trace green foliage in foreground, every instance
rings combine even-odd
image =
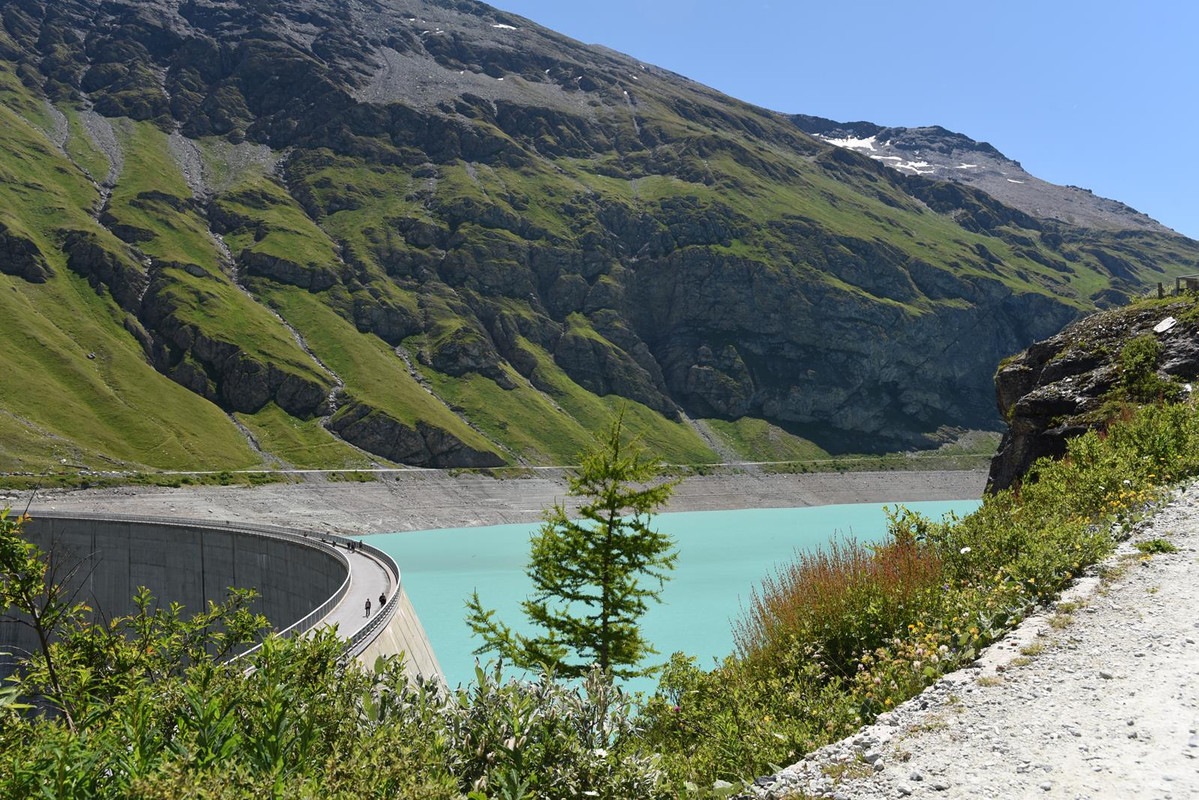
[[[1151,334],[1144,334],[1128,341],[1120,352],[1119,360],[1120,370],[1120,384],[1117,394],[1121,391],[1129,399],[1136,402],[1153,402],[1160,399],[1175,401],[1181,397],[1182,391],[1178,383],[1159,376],[1156,369],[1164,346]]]
[[[1145,555],[1149,555],[1174,553],[1178,551],[1177,547],[1169,541],[1158,538],[1152,540],[1136,543],[1135,548]]]
[[[545,513],[545,522],[532,539],[528,573],[536,592],[521,605],[527,618],[545,634],[533,638],[517,634],[483,607],[476,591],[467,602],[467,622],[485,643],[476,653],[494,652],[525,670],[547,665],[567,677],[585,676],[595,664],[605,673],[621,678],[650,673],[637,665],[655,650],[642,636],[638,622],[652,601],[660,602],[660,592],[678,556],[672,538],[649,527],[650,516],[667,502],[677,482],[656,483],[663,465],[648,456],[638,441],[625,442],[622,412],[603,437],[580,456],[581,466],[568,477],[568,495],[586,499],[574,517],[561,502]]]
[[[135,614],[108,627],[88,627],[67,603],[46,623],[66,632],[49,650],[57,677],[35,655],[19,684],[0,692],[0,796],[229,797],[578,798],[701,797],[715,779],[756,775],[854,731],[960,665],[1108,553],[1119,533],[1162,498],[1165,486],[1199,474],[1199,413],[1188,404],[1129,410],[1106,430],[1072,440],[1065,460],[1037,462],[1019,489],[986,497],[981,509],[968,517],[937,522],[899,508],[894,511],[890,539],[875,548],[845,543],[802,559],[765,584],[736,630],[737,652],[710,672],[677,653],[663,673],[659,691],[633,715],[630,702],[597,671],[571,687],[545,677],[535,683],[507,682],[481,669],[474,685],[456,692],[404,678],[398,659],[379,661],[373,670],[340,660],[340,644],[330,635],[285,642],[273,640],[233,669],[202,655],[214,644],[199,632],[225,628],[247,641],[255,625],[235,598],[196,623],[151,611],[145,597]],[[37,553],[14,544],[12,519],[0,531],[8,602],[15,584],[38,586]]]
[[[1065,460],[1037,462],[1020,488],[985,497],[982,508],[968,517],[937,522],[900,508],[894,510],[888,541],[870,548],[848,542],[797,562],[766,583],[736,630],[737,653],[713,671],[702,670],[678,653],[663,674],[660,690],[643,711],[649,745],[663,754],[671,777],[708,786],[714,779],[752,776],[844,736],[918,692],[941,675],[975,659],[977,652],[1017,623],[1036,604],[1049,600],[1083,570],[1112,552],[1114,536],[1161,498],[1164,486],[1199,473],[1199,415],[1191,405],[1151,406],[1127,412],[1104,432],[1091,432],[1071,441]]]
[[[234,648],[254,640],[266,621],[246,611],[249,594],[234,594],[228,602],[187,620],[176,606],[158,609],[144,591],[137,598],[135,614],[104,624],[89,624],[87,611],[55,582],[52,560],[18,537],[20,520],[0,518],[0,604],[32,612],[32,622],[56,640],[23,663],[20,679],[0,692],[0,797],[176,798],[318,797],[522,800],[526,798],[600,797],[610,800],[665,797],[660,771],[635,734],[628,699],[597,671],[571,689],[547,677],[536,683],[503,682],[480,669],[471,688],[452,692],[437,683],[408,681],[399,658],[379,659],[372,670],[342,658],[343,642],[330,632],[287,641],[267,637],[260,649],[232,664],[219,663]]]

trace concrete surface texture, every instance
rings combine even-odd
[[[295,534],[279,536],[232,523],[66,516],[33,508],[25,535],[68,571],[78,565],[72,584],[78,589],[78,599],[88,602],[101,619],[131,613],[134,593],[143,585],[161,602],[177,602],[192,613],[224,598],[229,587],[258,589],[254,610],[265,615],[277,631],[285,629],[315,613],[312,625],[335,625],[344,639],[354,637],[381,614],[396,615],[371,635],[385,640],[391,651],[375,645],[370,660],[380,653],[406,651],[421,655],[409,664],[427,674],[439,672],[428,641],[406,597],[399,590],[398,575],[390,561],[361,548],[351,549],[329,536]],[[0,623],[0,652],[23,653],[37,645],[30,630],[12,621]],[[373,605],[370,616],[364,612],[368,597]],[[382,608],[377,599],[383,594],[388,601]],[[371,644],[370,637],[358,646]]]
[[[361,653],[357,656],[360,662],[369,667],[373,665],[378,656],[403,654],[408,674],[418,674],[428,677],[443,675],[442,670],[412,605],[401,585],[397,598],[389,599],[389,603],[396,602],[394,614],[388,623]]]

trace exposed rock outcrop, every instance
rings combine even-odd
[[[246,249],[239,255],[238,260],[245,268],[246,272],[251,275],[268,278],[315,292],[326,290],[338,283],[338,276],[335,270],[329,267],[318,265],[304,265],[291,260]]]
[[[791,117],[749,105],[609,49],[587,46],[478,2],[452,0],[193,2],[189,0],[23,0],[4,8],[0,50],[32,99],[76,106],[86,121],[119,114],[124,169],[113,169],[98,199],[63,228],[67,264],[129,312],[122,323],[161,372],[227,410],[253,411],[272,401],[301,418],[328,412],[330,381],[412,425],[362,406],[339,414],[334,429],[380,456],[417,463],[460,465],[495,458],[460,425],[465,418],[515,459],[564,461],[582,429],[599,424],[581,395],[620,396],[661,413],[639,418],[660,433],[680,417],[762,418],[839,453],[928,447],[943,426],[995,430],[1001,423],[988,397],[995,362],[1096,307],[1121,303],[1149,282],[1197,268],[1199,245],[1112,204],[1085,202],[1096,213],[1076,223],[1032,203],[1044,187],[999,173],[1019,168],[991,147],[941,129],[894,130]],[[12,208],[7,268],[37,278],[49,267],[26,244],[41,222]],[[388,382],[416,378],[437,397],[419,413],[384,403]],[[543,429],[517,431],[491,413],[496,397],[545,409]],[[656,440],[693,460],[716,453],[686,431]],[[42,175],[79,177],[65,154],[50,148]],[[379,360],[376,336],[411,358]],[[949,182],[976,162],[989,181]],[[69,186],[36,208],[83,196]],[[335,313],[365,336],[338,329]]]
[[[330,421],[328,426],[345,440],[367,451],[378,454],[395,462],[419,466],[449,468],[458,467],[491,467],[503,465],[504,460],[495,453],[473,449],[451,434],[419,421],[413,426],[399,421],[387,414],[366,404],[351,400]]]
[[[0,221],[0,273],[16,276],[32,283],[43,283],[53,275],[53,271],[37,246],[32,240],[14,230]]]
[[[325,412],[331,385],[318,382],[282,365],[264,362],[251,356],[237,345],[205,331],[198,325],[185,320],[177,300],[169,292],[170,282],[161,278],[151,282],[144,299],[142,321],[153,334],[151,359],[157,369],[193,391],[231,411],[254,413],[272,401],[295,417],[310,418]]]
[[[130,253],[123,253],[111,246],[105,247],[95,233],[87,231],[70,230],[61,232],[63,239],[63,249],[67,256],[67,265],[73,271],[85,277],[93,287],[106,286],[121,308],[136,314],[140,308],[142,296],[148,284],[147,274]]]
[[[1152,301],[1093,314],[1003,362],[995,376],[996,402],[1008,426],[991,466],[989,485],[993,491],[1013,486],[1037,458],[1063,456],[1068,439],[1106,424],[1111,407],[1108,403],[1121,378],[1119,356],[1124,347],[1137,336],[1153,335],[1162,347],[1157,366],[1158,375],[1185,381],[1199,380],[1199,300],[1191,295],[1171,301]],[[1157,325],[1167,329],[1155,333]]]

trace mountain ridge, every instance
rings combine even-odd
[[[628,57],[584,45],[479,3],[301,0],[282,4],[124,0],[14,0],[0,5],[0,91],[7,153],[0,158],[0,221],[7,260],[0,309],[11,342],[37,334],[38,347],[0,357],[0,366],[76,406],[70,420],[10,387],[0,390],[0,434],[64,458],[167,466],[246,465],[275,458],[303,466],[358,465],[366,458],[431,467],[566,462],[621,404],[664,457],[689,464],[720,459],[689,419],[716,419],[733,450],[774,438],[785,452],[877,451],[935,444],[943,426],[998,428],[988,389],[995,362],[1096,306],[1117,302],[1150,281],[1199,265],[1199,244],[1160,229],[1098,230],[1038,218],[973,187],[890,170],[864,155],[809,137],[787,116],[757,108]],[[14,446],[0,463],[31,466]]]
[[[1039,218],[1056,220],[1079,226],[1116,230],[1141,229],[1167,233],[1176,232],[1146,215],[1118,201],[1096,195],[1091,191],[1077,186],[1052,184],[1028,173],[1019,162],[1010,158],[991,145],[936,125],[917,127],[889,127],[867,122],[842,123],[822,118],[799,114],[790,117],[800,129],[833,144],[863,153],[906,174],[926,175],[978,187],[1005,203]],[[982,163],[967,163],[967,158]]]

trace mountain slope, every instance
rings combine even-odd
[[[566,462],[620,404],[663,456],[682,463],[719,460],[708,438],[736,427],[691,425],[691,419],[761,419],[803,451],[880,450],[919,445],[943,426],[998,427],[988,388],[995,362],[1083,313],[1199,263],[1197,243],[1150,225],[1116,230],[1075,227],[1022,212],[972,187],[902,173],[802,133],[792,121],[608,50],[585,46],[479,3],[298,0],[280,3],[119,0],[22,0],[0,3],[5,183],[0,208],[0,289],[9,325],[69,338],[84,303],[104,317],[97,343],[3,349],[0,367],[27,380],[56,373],[55,359],[120,358],[122,367],[89,383],[71,373],[47,389],[102,413],[108,401],[142,421],[182,417],[213,444],[169,453],[141,444],[113,445],[127,422],[110,414],[102,431],[75,425],[11,385],[0,387],[0,421],[25,443],[65,441],[78,459],[108,458],[156,466],[242,464],[274,459],[311,466],[357,465],[369,459],[433,466]],[[25,463],[13,446],[4,464]]]
[[[842,123],[806,115],[794,115],[791,120],[802,130],[825,141],[863,154],[905,174],[961,183],[981,189],[998,200],[1035,217],[1082,227],[1116,231],[1139,230],[1168,233],[1172,231],[1149,217],[1117,201],[1101,197],[1086,189],[1049,183],[1025,171],[1020,163],[1009,158],[990,145],[937,126],[916,128],[886,127],[867,122]]]

